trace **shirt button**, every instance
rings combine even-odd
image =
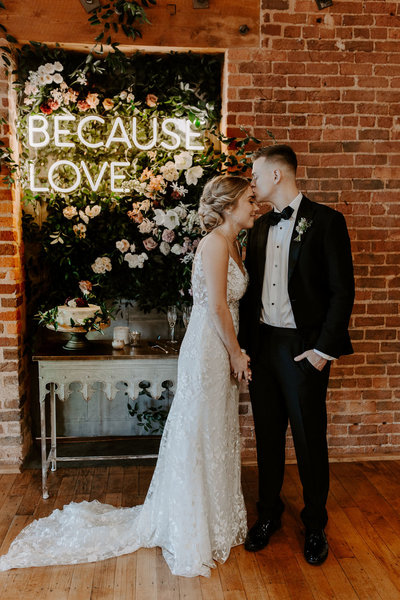
[[[273,301],[272,304],[273,305],[274,305]]]
[[[273,283],[273,287],[274,286],[277,284]]]
[[[277,245],[277,248],[279,248],[279,245]]]

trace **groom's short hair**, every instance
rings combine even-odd
[[[280,145],[274,145],[260,148],[252,155],[253,162],[257,159],[262,157],[268,160],[276,160],[277,162],[284,163],[289,166],[292,171],[296,174],[297,166],[297,159],[296,155],[294,151],[289,145],[282,144]]]

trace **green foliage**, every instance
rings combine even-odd
[[[136,402],[133,407],[129,402],[127,405],[130,416],[136,417],[138,425],[144,429],[149,434],[161,434],[163,431],[168,413],[168,409],[160,405],[156,407],[150,407],[140,412],[138,402]]]
[[[94,26],[102,26],[102,30],[94,40],[99,43],[110,45],[114,34],[122,30],[126,37],[134,39],[142,37],[141,31],[137,28],[137,24],[150,23],[145,10],[150,5],[156,5],[156,0],[141,0],[140,4],[134,0],[114,0],[101,6],[94,10],[92,16],[89,17],[89,23]],[[114,47],[118,45],[114,43]]]

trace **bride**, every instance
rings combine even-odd
[[[246,179],[232,176],[218,176],[206,184],[200,203],[199,212],[203,227],[208,233],[199,244],[193,265],[192,284],[194,304],[179,356],[177,388],[161,441],[158,460],[144,504],[129,508],[118,508],[95,501],[68,504],[47,517],[34,521],[22,531],[12,543],[7,554],[0,557],[0,571],[23,567],[71,564],[97,561],[132,552],[141,547],[160,546],[172,574],[190,577],[201,575],[209,576],[215,561],[225,562],[233,546],[243,543],[247,532],[246,513],[240,483],[240,440],[238,418],[238,381],[250,379],[249,357],[241,351],[236,336],[238,328],[238,303],[246,288],[248,277],[242,262],[236,237],[241,229],[253,227],[256,210],[251,189]]]

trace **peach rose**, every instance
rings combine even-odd
[[[157,103],[158,99],[156,95],[152,94],[147,94],[145,102],[146,102],[147,106],[152,107],[158,106],[157,105]]]
[[[108,98],[105,98],[102,103],[105,110],[110,110],[114,107],[114,103],[112,99]]]

